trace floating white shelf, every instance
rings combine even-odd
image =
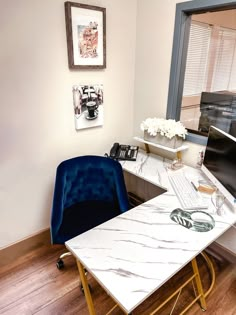
[[[189,149],[187,145],[183,145],[177,148],[172,148],[165,146],[160,145],[152,142],[147,141],[140,137],[134,137],[135,140],[152,146],[155,147],[165,150],[170,152],[175,153]]]

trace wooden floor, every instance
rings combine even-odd
[[[63,246],[42,245],[33,250],[28,254],[16,260],[9,265],[1,268],[0,273],[0,314],[11,315],[29,315],[33,314],[44,315],[48,314],[57,315],[87,315],[88,312],[84,296],[80,290],[78,273],[75,261],[72,256],[65,259],[65,268],[61,271],[56,268],[55,263],[59,255],[65,251]],[[236,266],[228,263],[224,263],[213,260],[216,272],[216,285],[214,289],[207,299],[207,304],[208,308],[205,314],[224,315],[236,315]],[[179,273],[133,312],[134,315],[147,315],[155,308],[166,295],[171,293],[175,288],[176,284],[180,283],[191,270],[189,264]],[[113,306],[113,302],[90,275],[89,277],[90,284],[92,288],[92,295],[94,299],[97,315],[105,315],[108,310]],[[191,283],[182,293],[179,299],[179,303],[172,315],[180,314],[182,308],[194,295]],[[209,273],[203,262],[202,256],[198,256],[198,261],[205,291],[208,287],[210,282]],[[187,313],[192,315],[203,314],[198,304],[195,304]],[[170,305],[157,313],[163,315],[170,314],[174,301],[171,301]],[[117,309],[111,314],[115,315],[124,314],[121,310]]]

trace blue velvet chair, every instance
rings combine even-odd
[[[107,157],[97,156],[81,156],[63,161],[57,168],[52,209],[51,218],[51,239],[53,244],[63,244],[68,240],[128,210],[130,207],[122,170],[120,163]],[[58,261],[57,266],[59,269],[63,266],[62,255]]]

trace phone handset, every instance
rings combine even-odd
[[[114,143],[110,151],[110,157],[112,158],[116,158],[119,147],[119,143]]]

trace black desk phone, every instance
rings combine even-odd
[[[136,160],[139,147],[138,146],[128,145],[121,145],[118,143],[114,143],[110,151],[110,157],[114,159],[121,160],[129,160],[134,161]]]

